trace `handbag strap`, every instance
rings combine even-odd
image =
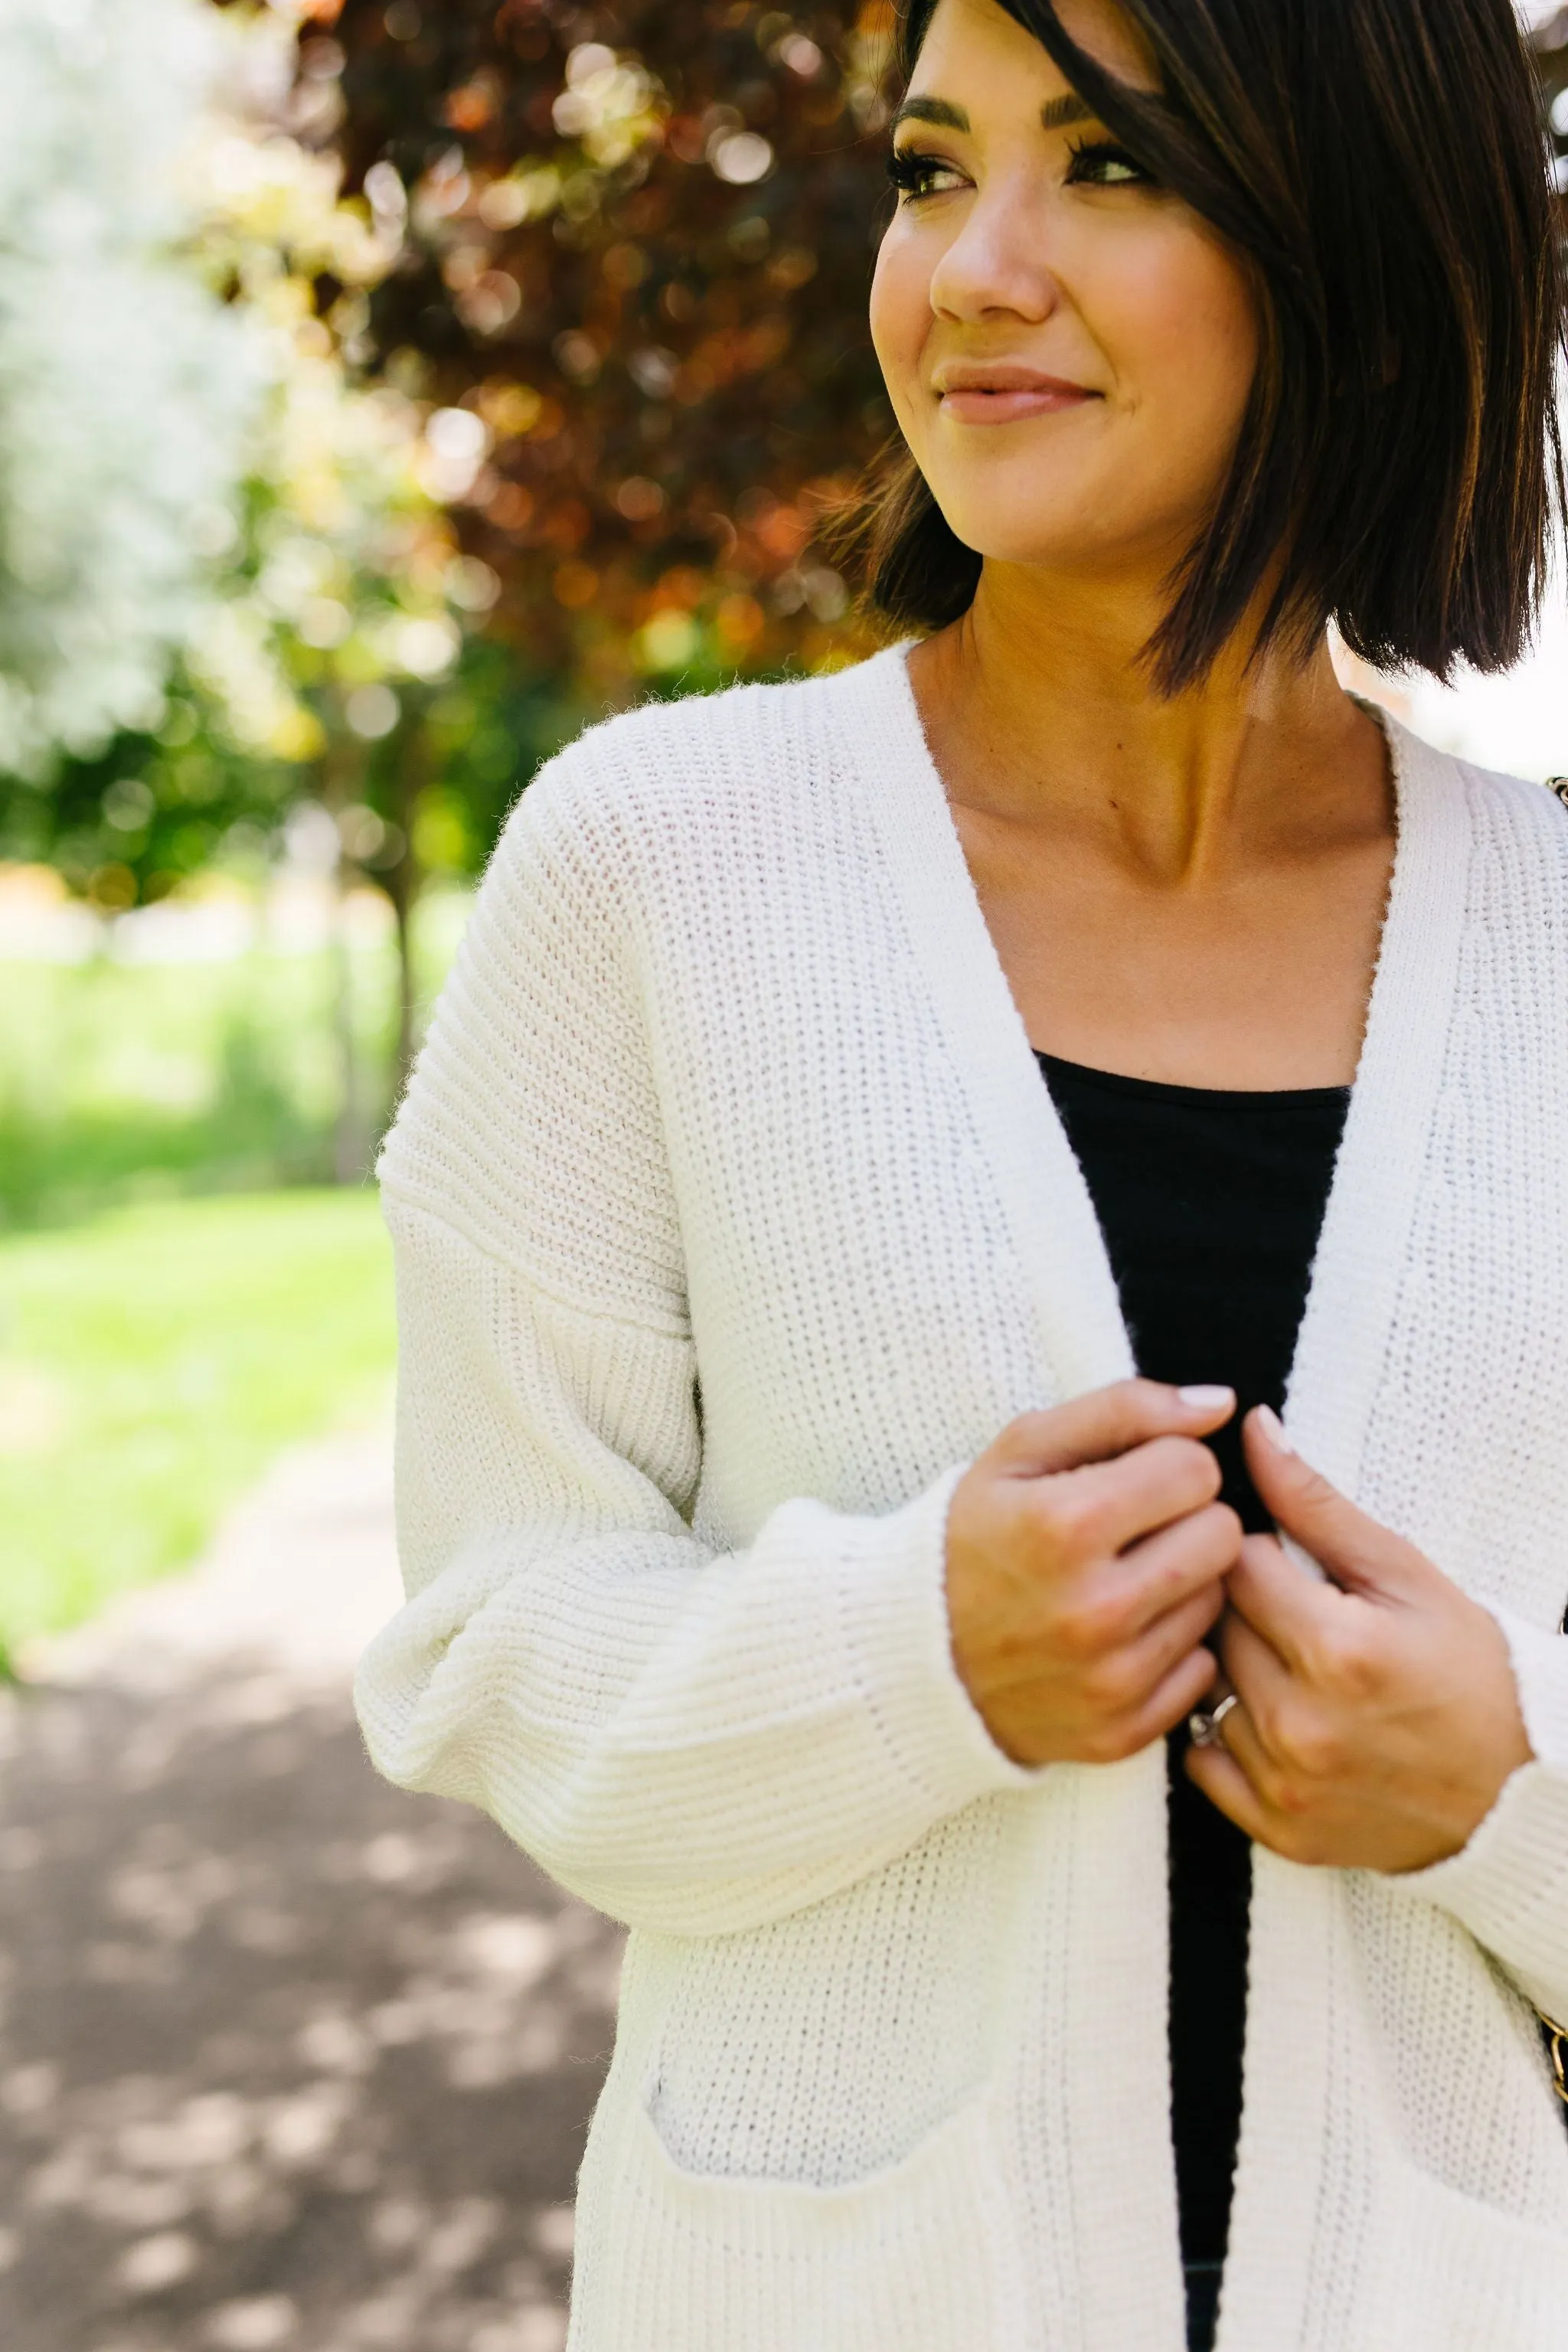
[[[1553,2085],[1559,2099],[1568,2105],[1568,2030],[1537,2007],[1537,2013],[1547,2045],[1552,2070]]]

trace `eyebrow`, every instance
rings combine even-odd
[[[965,109],[935,96],[912,96],[902,102],[894,113],[889,128],[895,131],[903,121],[915,121],[967,132],[972,129],[969,116]],[[1052,131],[1097,119],[1092,108],[1076,93],[1071,92],[1047,102],[1041,108],[1040,120],[1043,129]]]

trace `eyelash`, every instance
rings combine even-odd
[[[1112,141],[1100,140],[1070,143],[1071,167],[1068,175],[1069,184],[1109,185],[1153,185],[1153,175],[1126,148]],[[1079,178],[1077,166],[1084,161],[1111,163],[1128,167],[1130,176],[1123,180],[1094,182]]]
[[[1068,184],[1111,186],[1153,185],[1152,175],[1125,148],[1110,141],[1086,141],[1070,145]],[[907,201],[917,202],[935,192],[925,184],[937,173],[957,169],[947,159],[907,147],[891,151],[887,159],[887,173],[893,186]],[[1103,181],[1093,180],[1079,167],[1085,163],[1113,163],[1129,167],[1129,178]]]
[[[923,184],[935,173],[954,168],[944,159],[907,147],[892,151],[885,160],[889,180],[902,197],[915,202],[932,192]]]

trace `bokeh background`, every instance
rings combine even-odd
[[[629,702],[851,662],[876,643],[823,531],[892,429],[863,321],[870,263],[887,206],[882,163],[893,11],[886,0],[777,9],[742,0],[0,0],[0,2336],[17,2352],[355,2351],[547,2352],[561,2342],[573,2172],[605,2049],[616,1940],[471,1815],[383,1789],[363,1765],[345,1696],[355,1648],[395,1602],[385,1423],[393,1342],[389,1272],[368,1171],[504,813],[543,756],[586,721]],[[1568,596],[1558,587],[1533,657],[1508,680],[1355,679],[1451,747],[1539,779],[1568,768]],[[1526,9],[1568,191],[1568,8]]]

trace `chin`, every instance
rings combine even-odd
[[[1102,509],[1097,518],[1090,503],[1076,496],[1068,507],[1039,504],[1037,486],[1035,500],[939,499],[938,503],[956,538],[989,562],[1073,572],[1114,562],[1121,551],[1121,534],[1107,537]]]
[[[931,488],[946,521],[960,541],[989,562],[1073,575],[1155,572],[1161,578],[1201,532],[1207,507],[1200,496],[1184,502],[1154,493],[1145,501],[1130,496],[1128,482],[1109,480],[1099,467],[1059,486],[1042,480],[1037,467],[1013,484],[994,478],[981,485],[932,481]]]

